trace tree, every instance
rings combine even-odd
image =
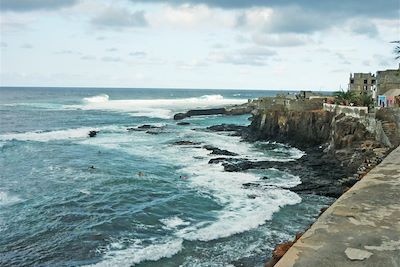
[[[397,44],[395,48],[394,49],[395,59],[400,59],[400,40],[396,41],[392,41],[391,43]]]
[[[347,90],[349,91],[342,91],[344,90],[340,91],[334,92],[334,96],[335,96],[339,104],[346,105],[350,105],[348,104],[352,103],[356,102],[356,97],[353,91]]]
[[[369,108],[367,109],[373,108],[374,102],[374,101],[370,95],[366,94],[361,94],[357,99],[357,105],[360,106],[364,106]]]

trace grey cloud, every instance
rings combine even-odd
[[[216,62],[220,63],[224,63],[238,65],[252,65],[254,66],[267,65],[272,57],[276,55],[275,51],[261,47],[249,47],[251,48],[242,49],[230,52],[229,53],[225,52],[214,52],[209,55],[209,59]]]
[[[123,60],[119,57],[102,57],[102,59],[100,60],[107,62],[120,62]]]
[[[305,12],[330,13],[334,13],[343,17],[350,15],[362,15],[376,17],[385,17],[396,18],[400,7],[398,0],[385,0],[383,4],[378,4],[377,0],[365,0],[361,1],[357,0],[307,0],[305,1],[291,0],[216,0],[131,0],[131,2],[138,2],[147,3],[151,2],[166,3],[178,5],[187,3],[192,4],[205,4],[209,6],[223,8],[232,9],[256,7],[278,7],[297,6],[301,5]]]
[[[107,52],[114,52],[118,51],[118,49],[113,47],[111,48],[106,49]]]
[[[21,45],[21,48],[27,49],[31,49],[34,47],[30,44],[26,43],[26,44]]]
[[[266,22],[263,28],[264,32],[281,33],[310,33],[330,27],[334,18],[328,16],[327,14],[313,13],[304,12],[301,8],[295,7],[290,7],[288,8],[276,9],[272,14],[271,18]]]
[[[0,5],[0,10],[3,11],[9,11],[22,12],[36,10],[45,9],[49,10],[61,8],[75,5],[78,1],[79,0],[1,0]]]
[[[143,57],[147,56],[147,53],[142,51],[137,51],[129,53],[130,56],[137,57]]]
[[[365,35],[371,38],[374,38],[378,36],[379,34],[378,30],[376,26],[373,22],[359,19],[357,20],[353,20],[349,22],[351,32],[361,35]]]
[[[308,37],[303,35],[291,34],[281,34],[279,35],[275,34],[255,33],[253,36],[253,40],[256,44],[265,46],[278,47],[288,47],[299,46],[311,43],[314,41]]]
[[[81,52],[71,50],[67,49],[68,50],[64,50],[56,51],[55,54],[64,55],[81,55]]]
[[[144,27],[148,25],[148,23],[145,17],[145,11],[137,11],[132,13],[124,9],[120,8],[108,8],[102,13],[98,16],[92,19],[92,24],[102,27],[126,28],[129,27]]]
[[[223,49],[229,47],[227,45],[219,43],[214,43],[216,44],[212,45],[212,48],[215,49]]]
[[[0,48],[1,46],[3,48],[8,47],[7,43],[3,42],[1,42],[0,44]]]
[[[90,55],[86,55],[79,58],[82,60],[94,60],[97,58],[94,56]]]

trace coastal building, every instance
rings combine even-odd
[[[358,94],[367,94],[373,96],[375,100],[376,98],[376,93],[377,89],[376,84],[377,82],[375,74],[369,73],[355,73],[350,75],[348,89]]]

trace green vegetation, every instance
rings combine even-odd
[[[345,91],[341,90],[343,91],[338,91],[333,94],[336,98],[335,104],[336,103],[337,104],[349,106],[349,105],[360,106],[364,106],[370,108],[374,107],[373,106],[374,102],[371,96],[363,93],[359,95],[356,94],[352,91]]]
[[[349,91],[342,91],[344,90],[340,91],[334,92],[334,96],[336,97],[336,104],[345,105],[350,105],[350,103],[355,103],[356,97],[356,96],[353,91],[347,90]]]

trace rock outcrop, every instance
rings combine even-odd
[[[239,115],[250,114],[255,108],[254,104],[250,103],[246,104],[224,108],[220,108],[200,109],[190,110],[185,113],[178,113],[174,115],[174,120],[181,120],[190,117],[199,116],[220,115]]]
[[[323,144],[329,140],[331,129],[331,124],[334,114],[329,112],[319,110],[317,111],[295,111],[273,110],[259,110],[253,117],[252,122],[250,126],[251,130],[251,134],[248,138],[255,140],[272,140],[280,142],[287,143],[300,147],[310,147],[310,146]]]

